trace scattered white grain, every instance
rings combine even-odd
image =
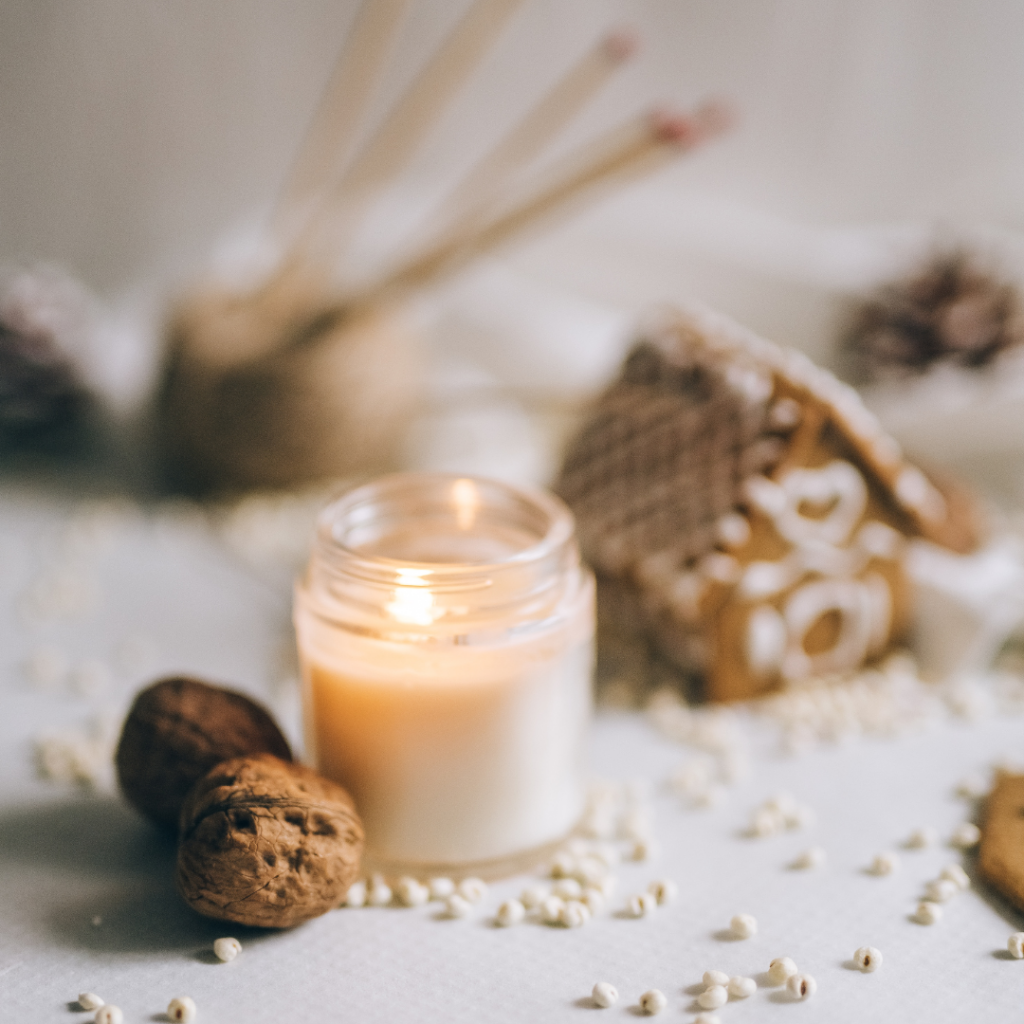
[[[798,973],[789,977],[786,983],[787,990],[793,997],[799,1000],[804,1000],[811,997],[815,993],[817,986],[813,977],[808,974]]]
[[[594,985],[592,992],[592,1000],[599,1008],[608,1008],[614,1005],[618,1000],[619,994],[616,988],[608,982],[599,982]]]
[[[387,906],[392,901],[393,895],[391,888],[387,884],[381,877],[375,876],[371,884],[367,897],[367,901],[370,906],[379,907]]]
[[[627,911],[629,915],[635,918],[641,918],[653,914],[658,905],[656,897],[650,893],[642,893],[631,896],[627,902]]]
[[[977,845],[981,837],[980,829],[974,823],[966,822],[956,828],[951,837],[951,845],[964,850],[970,849]]]
[[[807,828],[813,825],[815,818],[814,810],[805,804],[799,804],[784,815],[784,823],[786,828],[791,830]]]
[[[87,992],[79,993],[78,1002],[82,1010],[89,1011],[94,1011],[104,1006],[106,1002],[95,993]]]
[[[955,896],[960,890],[951,880],[941,878],[927,883],[925,887],[926,898],[930,901],[937,903],[943,903],[947,902]]]
[[[663,1011],[667,1005],[667,999],[661,991],[656,989],[652,989],[642,994],[639,1001],[640,1008],[645,1013],[649,1015],[654,1015]]]
[[[796,858],[792,863],[792,867],[799,870],[808,870],[815,869],[823,865],[827,858],[824,849],[818,846],[807,849]]]
[[[729,981],[729,975],[722,971],[716,970],[709,970],[704,973],[702,981],[706,989],[715,986],[727,986]]]
[[[435,877],[429,881],[428,886],[431,900],[445,900],[455,892],[455,883],[451,878],[445,877]]]
[[[472,904],[462,896],[457,893],[454,893],[447,898],[445,905],[447,917],[459,919],[468,917],[472,912]]]
[[[1024,959],[1024,932],[1015,932],[1010,935],[1008,939],[1007,946],[1009,952],[1013,958],[1020,959]]]
[[[929,900],[923,900],[918,905],[915,915],[915,920],[919,923],[925,925],[931,925],[936,923],[941,919],[943,911],[941,906]]]
[[[580,858],[577,863],[574,877],[582,886],[595,885],[609,873],[609,868],[602,858],[589,854]]]
[[[730,928],[734,936],[740,939],[749,939],[757,933],[758,925],[756,918],[749,914],[738,914],[731,919]]]
[[[621,862],[621,854],[618,848],[610,843],[597,843],[592,849],[590,855],[602,863],[608,868],[612,868]]]
[[[579,882],[574,878],[563,878],[556,882],[552,889],[553,894],[565,900],[578,899],[582,893],[582,887]]]
[[[592,916],[599,914],[605,908],[605,897],[599,889],[587,887],[583,892],[580,900],[586,905]]]
[[[542,884],[535,884],[525,888],[520,895],[519,900],[527,910],[532,910],[540,907],[543,901],[551,895],[551,891],[549,886]]]
[[[748,998],[756,992],[757,986],[755,980],[749,977],[739,976],[735,976],[729,979],[727,988],[729,996],[735,999],[743,999]]]
[[[718,1015],[701,1013],[694,1020],[694,1024],[721,1024],[721,1020]]]
[[[166,1014],[171,1021],[180,1022],[187,1024],[195,1019],[196,1013],[196,1005],[193,999],[187,996],[173,998],[167,1008]]]
[[[970,888],[970,878],[960,864],[953,863],[946,866],[940,873],[940,878],[950,881],[962,891],[965,891]]]
[[[882,955],[878,949],[874,947],[866,946],[857,949],[854,954],[853,959],[857,966],[861,971],[870,973],[876,970],[882,963]]]
[[[584,903],[578,900],[569,900],[564,905],[559,915],[559,923],[568,928],[577,928],[589,923],[591,916],[590,911]]]
[[[634,861],[646,861],[655,859],[660,854],[660,846],[654,839],[647,838],[645,839],[637,839],[633,844],[630,853],[630,859]]]
[[[525,919],[526,913],[526,909],[522,903],[518,900],[512,899],[504,902],[500,905],[496,913],[495,922],[499,927],[511,927],[520,924]]]
[[[230,937],[217,938],[213,944],[213,951],[216,957],[223,962],[229,962],[236,958],[241,951],[242,947],[240,942],[236,938]]]
[[[555,925],[560,923],[561,913],[565,902],[556,896],[549,896],[541,902],[539,909],[542,922],[549,925]]]
[[[798,973],[798,968],[794,961],[788,956],[774,958],[769,965],[768,976],[770,984],[774,986],[780,986],[785,984],[789,978]]]
[[[783,791],[776,794],[764,802],[763,809],[775,812],[784,817],[788,814],[793,812],[798,806],[796,799],[791,793]]]
[[[931,847],[936,845],[938,841],[938,832],[934,827],[928,826],[922,826],[913,830],[908,837],[904,845],[910,849],[922,849]]]
[[[96,1011],[94,1019],[95,1024],[123,1024],[123,1012],[118,1006],[111,1004],[105,1004]]]
[[[678,886],[673,880],[653,880],[648,887],[648,892],[653,895],[659,905],[666,905],[674,901],[678,893]]]
[[[367,901],[367,883],[363,880],[357,880],[350,885],[344,900],[345,907],[353,908],[360,908],[365,906]]]
[[[566,851],[561,851],[553,857],[550,867],[550,874],[552,878],[561,878],[572,877],[576,869],[576,859],[573,855]]]
[[[474,877],[469,877],[459,882],[457,890],[458,894],[471,903],[479,903],[483,901],[487,894],[488,890],[487,884],[481,879]]]
[[[422,906],[427,903],[430,897],[429,888],[411,876],[404,876],[397,881],[396,892],[400,903],[407,907],[415,907]]]
[[[716,984],[708,987],[701,993],[697,997],[697,1002],[704,1009],[712,1010],[722,1007],[728,1000],[728,992],[726,987],[720,984]]]
[[[878,854],[873,859],[870,870],[873,875],[880,876],[886,876],[895,872],[899,868],[900,864],[899,857],[894,853],[890,851],[886,851]]]
[[[750,834],[757,838],[765,838],[775,835],[785,827],[785,819],[777,809],[762,807],[756,810],[751,818]]]

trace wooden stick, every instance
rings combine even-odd
[[[356,132],[383,69],[411,0],[365,0],[344,43],[327,86],[319,102],[285,184],[274,214],[274,227],[278,235],[288,228],[298,212],[337,178],[351,149]]]
[[[606,83],[613,73],[636,52],[636,38],[630,33],[620,30],[604,38],[558,81],[522,119],[457,185],[434,220],[458,220],[466,226],[470,218],[478,218],[487,199],[496,195],[514,174],[536,157]]]
[[[378,191],[403,169],[431,128],[442,115],[493,44],[507,21],[524,0],[477,0],[430,59],[379,127],[327,195],[318,215],[316,229],[303,233],[296,241],[296,248],[313,248],[323,239],[329,240],[331,250],[336,254],[344,251],[359,214],[370,196]]]
[[[730,121],[728,113],[720,104],[708,104],[689,118],[657,112],[613,131],[578,151],[542,180],[519,201],[487,222],[448,234],[424,252],[348,300],[358,307],[386,300],[396,293],[423,286],[455,270],[467,261],[497,247],[600,186],[645,175],[662,166],[674,155],[691,149],[722,131]]]

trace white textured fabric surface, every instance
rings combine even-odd
[[[272,703],[295,735],[294,693],[287,684],[288,591],[286,574],[253,570],[215,530],[181,508],[142,512],[131,505],[85,509],[50,495],[8,488],[0,499],[0,991],[8,1018],[46,1022],[82,1020],[73,1000],[87,989],[124,1008],[126,1022],[158,1020],[171,997],[188,994],[196,1000],[202,1020],[221,1024],[271,1024],[278,1021],[570,1022],[591,1020],[590,990],[598,979],[614,983],[622,997],[609,1019],[632,1019],[641,992],[656,986],[668,997],[667,1020],[692,1019],[697,982],[710,967],[756,978],[760,986],[752,998],[722,1007],[722,1020],[812,1020],[833,1024],[1017,1020],[1024,991],[1023,963],[1007,958],[1005,941],[1024,921],[978,889],[955,898],[932,928],[909,920],[924,883],[955,860],[974,873],[970,859],[944,845],[916,852],[899,848],[913,827],[932,824],[944,839],[972,810],[953,790],[960,778],[1024,754],[1024,720],[983,714],[974,723],[946,720],[898,739],[859,739],[792,757],[780,755],[770,720],[737,718],[751,750],[751,770],[710,810],[690,810],[663,785],[670,772],[695,752],[661,737],[638,713],[603,712],[593,732],[593,771],[604,779],[647,781],[662,851],[654,862],[623,864],[611,909],[585,928],[569,931],[532,924],[500,930],[490,923],[499,900],[518,894],[526,878],[495,885],[481,910],[468,920],[440,920],[436,903],[421,909],[339,910],[291,932],[259,934],[198,919],[178,899],[171,880],[173,852],[116,797],[104,792],[88,795],[34,777],[33,746],[43,735],[74,734],[101,714],[119,715],[137,686],[161,671],[191,671],[242,685]],[[812,827],[756,841],[743,834],[755,806],[786,789],[817,812]],[[792,1005],[781,989],[764,988],[769,960],[787,954],[818,980],[818,992],[808,1004]],[[629,920],[619,912],[627,897],[659,877],[677,881],[680,897],[648,919]],[[824,846],[829,862],[815,872],[790,871],[788,863],[811,844]],[[865,944],[881,949],[885,964],[870,976],[851,969],[852,952]],[[738,912],[754,913],[761,925],[755,938],[735,942],[723,933]],[[214,961],[211,942],[225,933],[239,937],[244,952],[230,965]],[[864,872],[876,852],[897,849],[902,867],[888,878]],[[63,656],[69,674],[46,681],[44,653]],[[78,575],[55,578],[58,563]]]

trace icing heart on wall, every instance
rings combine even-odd
[[[797,547],[808,542],[842,545],[846,543],[863,515],[867,504],[867,487],[861,474],[852,464],[844,460],[835,460],[825,466],[813,469],[801,468],[793,469],[774,482],[762,476],[751,479],[746,489],[748,498],[765,514],[771,518],[779,534]]]

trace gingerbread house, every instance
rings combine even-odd
[[[691,678],[700,679],[710,700],[746,698],[817,676],[854,669],[882,655],[906,631],[911,596],[903,562],[908,540],[921,537],[961,553],[973,549],[977,531],[963,494],[937,485],[906,460],[853,390],[800,354],[763,340],[721,316],[703,310],[668,314],[646,331],[627,357],[619,377],[596,403],[567,449],[556,488],[576,514],[582,550],[599,578],[599,635],[636,638]]]

